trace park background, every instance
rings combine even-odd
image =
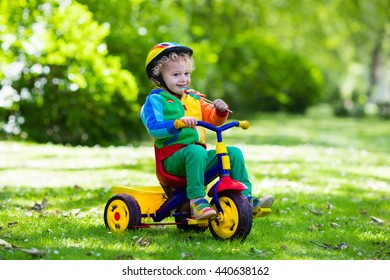
[[[368,114],[388,117],[390,113],[389,72],[389,2],[385,0],[365,1],[281,1],[260,1],[256,0],[236,1],[184,1],[167,0],[133,1],[62,0],[58,1],[12,1],[2,0],[0,16],[1,68],[0,126],[2,138],[20,138],[33,141],[90,145],[126,144],[145,133],[139,118],[139,109],[151,87],[144,70],[146,56],[151,47],[162,41],[173,41],[193,47],[196,66],[192,86],[212,99],[225,98],[238,116],[246,116],[259,112],[277,112],[304,113],[308,107],[320,103],[330,104],[337,115],[361,117]]]
[[[102,258],[203,259],[207,258],[334,259],[389,259],[389,154],[390,80],[389,76],[390,28],[389,2],[385,0],[364,1],[256,0],[237,1],[225,0],[134,0],[130,1],[68,0],[0,0],[0,80],[1,197],[0,220],[1,258],[42,258],[57,259]],[[170,242],[173,229],[159,232],[161,244],[171,246],[165,252],[157,245],[156,232],[146,230],[143,238],[138,231],[120,239],[110,236],[98,239],[106,233],[101,220],[101,209],[109,195],[109,186],[113,184],[152,184],[155,179],[151,142],[139,118],[140,107],[152,88],[144,69],[146,55],[152,46],[162,41],[175,41],[193,48],[195,63],[192,86],[210,99],[223,98],[234,112],[230,118],[249,119],[253,125],[249,133],[234,132],[227,139],[244,148],[257,192],[270,191],[277,197],[275,213],[266,220],[254,223],[253,238],[244,245],[215,245],[209,236],[192,235],[184,237],[187,242],[185,248],[179,248],[183,235]],[[197,243],[205,243],[212,252],[203,253]],[[125,243],[132,243],[131,254]],[[91,238],[80,239],[80,234]],[[310,239],[307,234],[317,235]]]

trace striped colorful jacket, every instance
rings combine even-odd
[[[200,127],[177,129],[174,126],[174,122],[184,116],[192,116],[198,119],[212,124],[218,126],[223,124],[226,120],[228,116],[228,112],[221,112],[215,109],[213,105],[206,102],[202,99],[196,96],[192,96],[188,94],[184,94],[179,98],[158,88],[151,91],[141,109],[141,118],[150,136],[154,138],[155,144],[159,150],[162,159],[168,157],[181,148],[192,143],[200,144],[205,146],[206,134],[204,129]]]

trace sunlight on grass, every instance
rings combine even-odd
[[[138,182],[157,183],[154,173],[153,149],[146,146],[138,148],[128,147],[118,147],[104,148],[96,147],[92,148],[84,147],[67,147],[59,145],[31,145],[31,144],[0,142],[1,163],[0,168],[1,172],[0,185],[11,186],[50,187],[65,187],[77,185],[81,185],[87,187],[100,187],[109,186],[113,184],[121,184],[136,185]]]
[[[210,232],[182,232],[174,226],[159,226],[127,232],[119,235],[110,233],[104,226],[103,213],[105,204],[111,196],[111,185],[157,185],[152,144],[121,147],[70,147],[59,145],[41,145],[12,142],[0,142],[0,239],[12,244],[13,248],[0,248],[0,259],[240,259],[390,259],[390,141],[385,128],[388,123],[371,120],[326,119],[278,115],[264,115],[253,121],[250,130],[233,129],[226,134],[225,144],[239,146],[243,151],[255,195],[270,194],[276,196],[271,216],[254,220],[250,235],[245,242],[234,241],[222,242],[214,240]],[[16,248],[37,248],[42,255],[33,256]],[[214,148],[213,135],[209,134],[209,148]],[[39,208],[45,198],[45,207]]]

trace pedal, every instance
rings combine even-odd
[[[269,215],[272,211],[271,212],[271,208],[260,208],[260,207],[254,211],[253,212],[253,218],[262,217]]]

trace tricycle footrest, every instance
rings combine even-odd
[[[257,210],[253,212],[253,218],[262,217],[269,215],[272,211],[271,212],[271,208],[258,208]]]
[[[191,219],[187,219],[188,225],[196,225],[204,227],[207,227],[208,226],[209,220],[201,220]]]

